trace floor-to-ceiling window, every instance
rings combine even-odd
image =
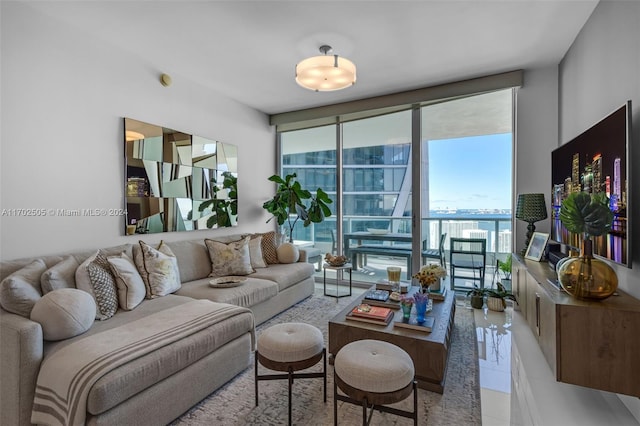
[[[337,124],[279,132],[281,147],[281,171],[283,175],[295,172],[303,186],[311,191],[320,186],[339,203],[342,222],[337,224],[337,212],[321,224],[313,224],[310,228],[297,227],[293,237],[304,244],[314,245],[324,252],[337,252],[349,247],[364,245],[382,248],[381,252],[359,257],[354,279],[362,281],[375,282],[386,277],[386,265],[400,265],[409,276],[424,261],[420,249],[438,249],[441,235],[484,238],[487,242],[489,278],[496,260],[511,252],[511,236],[513,116],[513,89],[508,89],[419,107],[410,104],[405,110],[353,120],[336,120]],[[352,239],[352,234],[372,230],[385,230],[394,237],[371,240]],[[420,235],[420,242],[402,239],[403,234]],[[412,266],[407,261],[407,251],[414,247]]]

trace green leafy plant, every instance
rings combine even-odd
[[[293,231],[298,220],[303,220],[303,226],[307,227],[312,223],[318,223],[323,222],[324,218],[331,215],[331,211],[328,205],[333,202],[329,197],[321,188],[317,188],[315,195],[307,190],[302,188],[300,182],[296,180],[297,176],[294,172],[293,174],[286,175],[284,179],[276,174],[268,178],[270,181],[274,182],[278,185],[274,197],[263,204],[263,208],[273,215],[267,222],[275,218],[279,226],[283,226],[286,222],[289,229],[289,242],[293,242]]]
[[[569,195],[563,202],[560,211],[560,219],[567,230],[573,233],[583,233],[587,239],[591,236],[599,236],[608,232],[611,228],[614,216],[608,205],[608,199],[604,193],[598,193],[590,194],[583,192],[577,192]]]
[[[238,200],[237,177],[229,172],[222,172],[223,179],[222,188],[227,191],[227,195],[224,199],[217,196],[221,189],[216,184],[215,179],[212,183],[213,198],[205,201],[199,205],[198,210],[201,213],[210,208],[212,212],[207,220],[206,225],[209,229],[217,225],[219,227],[229,227],[233,226],[233,218],[237,217],[238,211]]]
[[[498,259],[497,262],[498,269],[504,274],[504,279],[510,280],[511,278],[512,262],[512,255],[509,253],[505,259],[506,260],[502,261]]]
[[[510,292],[506,290],[502,283],[497,282],[497,290],[491,289],[486,289],[486,293],[488,297],[494,297],[506,300],[506,299],[514,301],[516,304],[518,303],[514,295]]]

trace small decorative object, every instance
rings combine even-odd
[[[428,302],[429,300],[428,293],[424,293],[418,292],[413,297],[415,305],[417,318],[417,323],[423,323],[425,320],[425,316],[427,309]]]
[[[547,218],[547,213],[544,194],[540,193],[533,193],[531,194],[519,194],[518,196],[516,208],[516,218],[528,223],[525,246],[522,250],[520,254],[524,256],[531,239],[535,230],[535,226],[534,223],[543,220]]]
[[[426,292],[429,288],[433,288],[436,291],[440,289],[440,280],[445,277],[447,273],[445,268],[440,265],[436,263],[430,263],[422,267],[419,272],[413,275],[413,279],[414,278],[418,280],[422,288],[422,292]]]
[[[467,291],[467,296],[470,297],[470,303],[473,308],[478,309],[482,309],[484,302],[484,296],[486,292],[485,288],[480,288],[474,285],[474,288],[468,292]]]
[[[279,226],[283,226],[286,221],[289,228],[289,242],[293,244],[293,231],[298,220],[302,219],[304,228],[308,226],[312,223],[321,223],[326,216],[331,216],[331,211],[328,205],[333,202],[329,197],[321,188],[317,188],[316,195],[302,188],[300,182],[295,180],[297,176],[295,173],[287,175],[284,179],[277,175],[272,175],[268,180],[278,184],[274,197],[270,200],[263,203],[263,208],[273,215],[267,222],[276,217]],[[304,204],[309,200],[308,205]]]
[[[209,281],[209,286],[215,288],[226,288],[238,286],[244,283],[247,279],[246,277],[236,276],[224,276],[222,277],[215,278]]]
[[[389,296],[389,299],[393,301],[397,302],[401,301],[402,296],[401,293],[397,292],[391,292]]]
[[[326,253],[325,256],[325,260],[330,266],[337,267],[343,266],[348,262],[348,258],[344,256],[335,256],[330,253]]]
[[[409,296],[401,296],[400,300],[401,306],[403,313],[403,318],[408,319],[409,319],[411,315],[411,311],[414,303],[414,301],[413,297]]]
[[[557,269],[559,281],[564,290],[575,297],[583,299],[604,299],[610,296],[617,290],[618,280],[615,271],[605,262],[593,257],[592,237],[602,235],[610,231],[613,220],[613,214],[609,207],[609,200],[603,192],[591,194],[580,192],[570,194],[567,199],[563,201],[560,213],[560,219],[563,224],[570,232],[583,235],[579,257],[570,258],[561,264]]]
[[[544,252],[549,235],[550,234],[538,232],[534,232],[532,237],[528,246],[524,257],[531,260],[540,261]]]
[[[487,296],[487,307],[491,310],[501,312],[506,308],[506,299],[512,300],[517,304],[518,302],[513,294],[506,290],[502,283],[497,282],[497,290],[489,289],[485,289]]]

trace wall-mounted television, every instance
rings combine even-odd
[[[594,238],[594,254],[631,268],[631,205],[630,201],[631,183],[629,163],[630,157],[631,119],[631,100],[570,141],[564,144],[552,152],[552,208],[551,239],[574,249],[578,249],[581,237],[567,231],[560,221],[559,214],[562,202],[572,192],[604,192],[610,200],[609,205],[615,216],[611,231],[607,234]]]

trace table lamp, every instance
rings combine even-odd
[[[547,213],[544,194],[540,193],[531,193],[529,194],[519,194],[518,197],[516,207],[516,218],[523,221],[528,222],[525,246],[520,253],[523,257],[525,254],[535,229],[534,223],[547,218]]]

